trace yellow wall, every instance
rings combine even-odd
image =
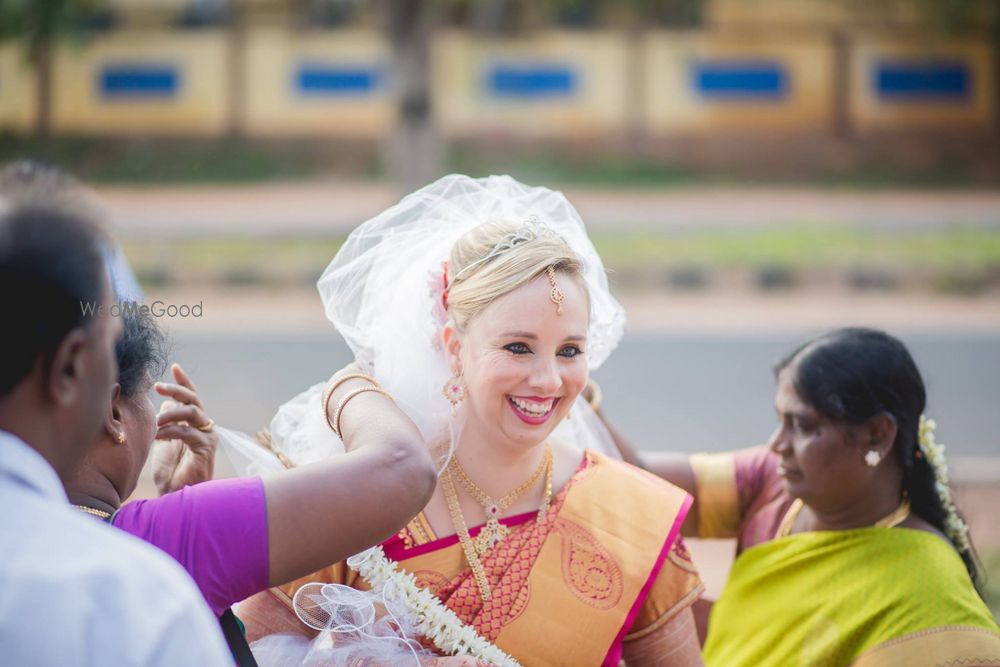
[[[581,139],[624,132],[637,115],[652,135],[772,132],[827,133],[833,124],[833,47],[827,31],[720,29],[708,31],[649,31],[636,48],[621,31],[549,31],[514,40],[486,39],[452,30],[435,35],[432,54],[432,108],[441,131],[452,137],[491,134],[546,138]],[[60,44],[56,58],[53,97],[53,131],[70,134],[220,136],[228,127],[228,34],[222,30],[175,31],[130,29],[109,33],[85,42]],[[858,131],[982,130],[995,126],[997,99],[995,47],[987,38],[939,41],[896,33],[850,32],[850,116]],[[302,32],[271,28],[250,28],[246,40],[244,121],[250,136],[328,136],[371,139],[383,137],[396,120],[387,77],[370,91],[317,95],[303,94],[294,81],[301,63],[383,69],[388,78],[389,46],[377,32],[358,29]],[[968,62],[970,97],[957,101],[885,101],[873,91],[872,66],[881,59],[908,59],[929,57]],[[787,76],[787,92],[779,99],[717,99],[692,86],[693,63],[747,61],[779,62]],[[487,67],[495,63],[564,65],[575,73],[575,88],[567,96],[518,98],[499,96],[484,83]],[[0,129],[29,132],[35,117],[34,79],[19,43],[0,44]],[[104,65],[121,64],[174,64],[180,80],[173,97],[142,99],[109,98],[100,91],[99,78]],[[637,61],[642,75],[639,97],[630,88],[630,74]]]
[[[395,121],[394,107],[385,82],[368,94],[302,95],[296,90],[295,75],[299,64],[306,61],[343,66],[382,67],[387,73],[389,57],[388,46],[377,33],[357,30],[343,30],[323,32],[293,33],[286,30],[259,28],[249,33],[246,66],[246,127],[250,134],[261,136],[283,136],[308,135],[372,138],[384,134]]]
[[[553,31],[522,39],[488,40],[464,33],[450,32],[439,34],[434,42],[433,63],[434,112],[443,130],[448,134],[461,136],[481,133],[504,132],[530,137],[570,138],[620,130],[625,116],[626,93],[623,73],[626,65],[626,42],[622,33]],[[533,63],[568,65],[575,73],[576,86],[572,94],[564,98],[518,100],[496,97],[483,85],[486,68],[493,62],[520,64]]]
[[[851,72],[851,115],[856,129],[863,131],[883,130],[900,131],[930,128],[944,130],[983,130],[995,124],[997,97],[994,46],[985,40],[943,41],[918,42],[874,34],[855,37],[852,43]],[[967,63],[969,74],[969,98],[963,101],[945,101],[897,102],[880,99],[874,89],[873,68],[876,62],[882,59],[901,59],[914,60],[924,58],[959,60]]]
[[[648,129],[655,134],[753,131],[757,130],[798,132],[827,130],[831,123],[832,48],[819,36],[786,35],[762,33],[742,34],[734,31],[707,33],[688,31],[657,31],[648,36],[644,45],[645,59],[645,116]],[[695,63],[707,61],[740,61],[761,60],[780,62],[785,71],[788,81],[785,97],[774,100],[719,100],[702,96],[692,84],[692,68]]]
[[[36,103],[34,74],[26,58],[25,50],[21,43],[9,42],[0,45],[0,128],[20,132],[29,132],[34,126]]]
[[[226,38],[222,31],[169,32],[165,31],[123,31],[96,38],[82,45],[61,44],[56,62],[56,82],[54,92],[54,125],[57,131],[80,134],[117,134],[121,135],[152,134],[216,135],[225,131],[227,99]],[[180,78],[177,93],[173,98],[136,100],[110,99],[101,95],[99,83],[101,68],[110,63],[153,64],[174,63]]]

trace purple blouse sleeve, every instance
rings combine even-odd
[[[734,452],[735,477],[740,506],[741,516],[745,517],[749,509],[762,494],[766,493],[774,486],[775,482],[780,482],[777,473],[778,456],[770,451],[767,446],[757,446]]]
[[[741,551],[757,544],[773,539],[781,522],[793,499],[784,490],[782,480],[777,471],[780,457],[769,450],[766,445],[736,452],[735,457],[736,482],[739,495],[741,518],[741,527],[738,542],[738,550]]]
[[[184,488],[156,499],[140,500],[124,505],[114,516],[113,525],[163,550],[181,564],[193,578],[214,613],[220,615],[233,604],[267,588],[269,580],[268,544],[266,503],[262,481],[256,477],[215,480]]]

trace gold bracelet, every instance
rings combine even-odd
[[[327,424],[335,434],[339,435],[329,414],[329,402],[336,389],[343,383],[352,379],[362,379],[370,382],[373,386],[378,387],[379,385],[375,379],[368,375],[360,373],[353,373],[340,377],[325,389],[322,399],[322,407]]]
[[[354,389],[347,393],[341,400],[337,406],[331,427],[336,435],[342,438],[340,431],[340,420],[344,408],[350,400],[359,395],[366,392],[375,392],[384,395],[392,401],[392,396],[381,387],[373,386],[367,386]]]
[[[603,394],[598,383],[592,379],[588,379],[587,387],[590,387],[590,397],[587,402],[595,413],[600,409],[603,399]]]

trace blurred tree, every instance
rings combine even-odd
[[[392,52],[389,78],[397,110],[396,126],[385,147],[386,163],[390,177],[403,191],[411,191],[441,176],[444,170],[444,147],[438,129],[433,122],[431,99],[430,45],[432,32],[441,15],[441,4],[452,0],[379,0],[379,20],[391,46]]]
[[[625,6],[624,22],[632,52],[629,59],[628,88],[630,116],[629,136],[635,138],[634,145],[641,145],[644,128],[642,115],[644,82],[641,33],[651,24],[687,27],[700,25],[705,0],[630,0],[626,2],[611,0],[379,0],[368,4],[392,48],[389,79],[397,111],[397,124],[385,144],[385,161],[389,177],[401,188],[408,191],[426,184],[443,173],[445,158],[444,142],[433,122],[431,83],[430,43],[433,30],[443,24],[452,24],[483,34],[505,36],[522,35],[535,27],[547,27],[553,24],[583,28],[596,27]],[[359,0],[291,0],[298,3],[299,11],[313,17],[336,17],[340,23],[351,14],[350,5],[365,5]]]
[[[641,151],[647,145],[645,112],[646,98],[646,79],[645,34],[650,28],[689,29],[701,27],[703,22],[704,9],[710,0],[553,0],[556,22],[567,27],[588,28],[603,27],[620,29],[624,33],[627,51],[626,68],[624,75],[626,103],[626,140],[630,150]]]
[[[229,0],[228,14],[229,24],[226,61],[228,90],[227,132],[231,137],[238,138],[245,134],[246,84],[246,59],[247,29],[249,6],[253,0]]]
[[[408,191],[426,184],[442,174],[444,167],[444,152],[443,143],[433,123],[431,104],[430,57],[431,34],[443,15],[442,10],[448,7],[472,3],[476,0],[343,0],[230,0],[235,3],[246,2],[255,3],[270,2],[283,3],[290,8],[297,24],[308,27],[341,26],[360,17],[373,19],[390,44],[391,54],[387,79],[397,112],[397,122],[391,134],[384,141],[384,160],[389,177],[400,188]]]
[[[80,35],[87,29],[87,20],[94,18],[105,5],[104,0],[0,0],[0,39],[16,38],[22,40],[29,60],[35,71],[36,109],[34,132],[38,139],[47,139],[51,133],[53,62],[56,42],[62,37]]]

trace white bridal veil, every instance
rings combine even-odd
[[[589,370],[598,368],[616,347],[624,331],[624,311],[610,293],[604,267],[576,210],[559,191],[525,185],[506,175],[477,178],[451,174],[415,192],[355,229],[317,282],[326,315],[346,341],[363,369],[377,379],[420,429],[424,439],[445,457],[458,427],[441,389],[450,373],[438,339],[447,315],[442,305],[443,266],[455,241],[470,229],[489,221],[522,222],[532,217],[561,236],[581,260],[591,308],[587,352]],[[325,422],[321,400],[324,382],[334,369],[323,369],[315,384],[282,406],[270,424],[272,447],[296,466],[345,451]],[[552,438],[564,439],[581,448],[592,448],[617,456],[606,431],[582,400],[578,400],[569,419],[558,426]],[[248,443],[241,447],[226,447],[243,472],[280,467],[272,454]]]

